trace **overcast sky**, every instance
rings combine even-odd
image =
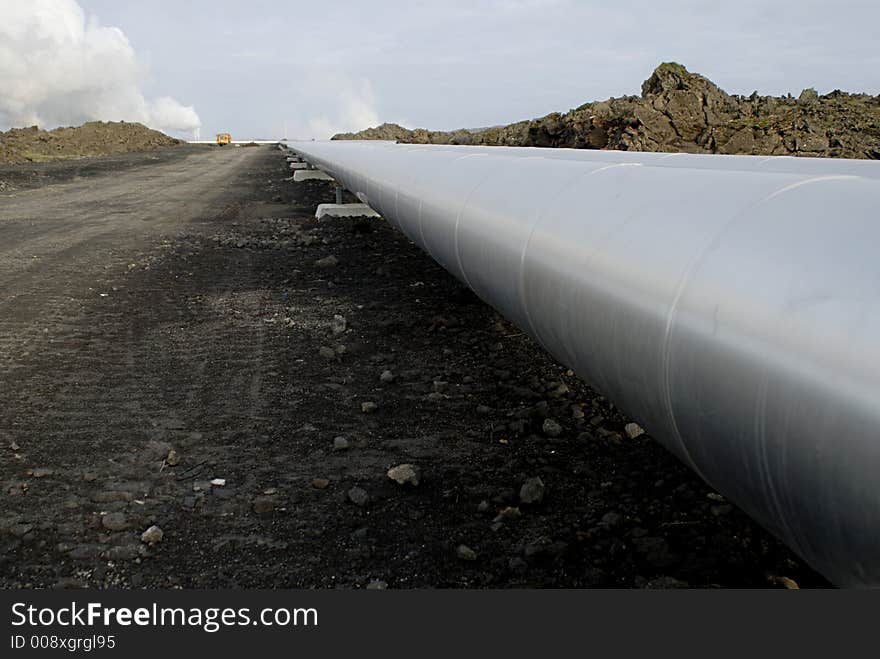
[[[138,66],[138,82],[149,116],[163,116],[152,100],[169,96],[182,122],[189,105],[199,114],[203,138],[223,129],[238,137],[280,137],[285,125],[290,137],[325,137],[336,130],[361,128],[380,121],[396,121],[408,126],[441,129],[494,125],[568,109],[587,101],[640,92],[640,84],[660,61],[677,61],[735,93],[797,93],[810,85],[823,93],[836,88],[880,94],[880,1],[742,0],[731,2],[547,0],[389,1],[380,2],[252,0],[78,0],[87,24],[118,27],[129,42]]]

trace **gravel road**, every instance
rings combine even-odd
[[[755,587],[827,586],[826,582],[731,504],[710,489],[613,407],[381,221],[312,219],[316,203],[334,200],[333,188],[325,182],[292,183],[277,148],[183,148],[84,161],[0,168],[0,547],[0,587],[244,588],[301,587]]]

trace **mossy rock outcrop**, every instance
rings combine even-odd
[[[586,104],[564,113],[555,112],[541,118],[480,130],[432,131],[421,129],[410,130],[395,124],[388,124],[358,132],[337,135],[332,139],[386,139],[411,143],[461,144],[584,148],[645,151],[864,158],[880,159],[880,96],[847,93],[837,90],[822,96],[812,89],[803,90],[797,98],[790,96],[730,95],[704,76],[689,71],[679,63],[662,63],[641,86],[641,96],[625,96]]]

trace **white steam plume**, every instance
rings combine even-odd
[[[183,105],[168,96],[148,101],[140,90],[144,72],[127,37],[119,28],[102,26],[93,17],[87,21],[84,11],[75,0],[0,0],[0,129],[37,124],[46,129],[61,125],[77,125],[89,120],[136,121],[162,131],[193,134],[202,124],[193,107]]]
[[[370,81],[365,78],[352,78],[340,73],[331,74],[326,72],[320,72],[307,77],[302,86],[309,91],[308,97],[312,103],[320,102],[321,114],[311,117],[305,126],[297,126],[300,135],[324,139],[341,132],[356,131],[379,124],[379,116],[376,109],[375,96]],[[328,114],[327,109],[333,109]]]

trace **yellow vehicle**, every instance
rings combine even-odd
[[[231,133],[218,133],[216,136],[218,146],[222,146],[230,144],[231,140]]]

